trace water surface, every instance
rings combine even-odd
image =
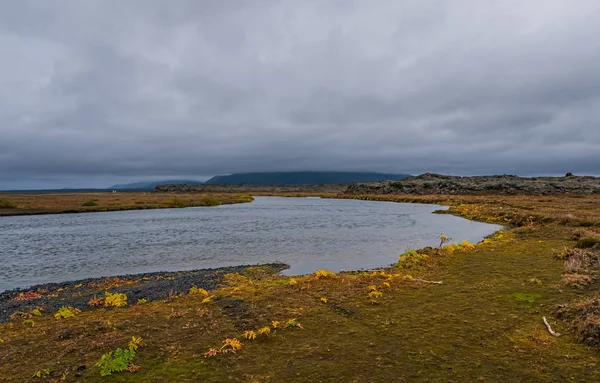
[[[305,198],[257,197],[253,203],[209,207],[74,214],[8,217],[0,218],[0,292],[11,288],[86,278],[156,271],[170,271],[272,262],[277,261],[292,265],[284,274],[305,274],[323,268],[334,271],[387,266],[396,261],[399,254],[409,248],[436,246],[442,233],[460,243],[465,239],[475,243],[497,230],[499,226],[480,223],[449,215],[430,214],[441,206],[435,205],[349,200]]]

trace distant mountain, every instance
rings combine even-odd
[[[407,174],[390,174],[370,172],[332,172],[300,171],[298,172],[272,172],[250,173],[240,173],[222,176],[215,176],[204,183],[207,184],[244,184],[267,185],[286,185],[331,184],[362,182],[368,182],[394,180],[400,180],[410,176]]]
[[[145,181],[126,184],[118,184],[111,186],[106,189],[115,190],[153,190],[157,185],[166,184],[181,184],[196,185],[203,184],[203,182],[194,180],[161,180],[159,181]]]

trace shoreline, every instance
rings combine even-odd
[[[127,274],[40,284],[25,288],[16,288],[0,292],[0,323],[10,321],[10,316],[16,312],[27,312],[40,307],[47,313],[56,312],[61,306],[71,306],[86,312],[94,309],[87,304],[94,296],[101,296],[109,289],[114,293],[122,293],[127,295],[130,305],[135,305],[138,299],[144,299],[150,302],[167,299],[171,296],[187,293],[193,286],[210,291],[218,289],[223,284],[223,277],[227,274],[239,274],[252,273],[259,269],[261,273],[274,275],[290,267],[282,263],[265,263],[267,264],[245,265],[177,271],[162,271],[134,274]],[[40,295],[34,298],[19,300],[19,294],[24,297]]]

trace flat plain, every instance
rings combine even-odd
[[[506,228],[480,243],[417,249],[400,255],[397,266],[366,272],[331,273],[324,271],[297,277],[279,276],[273,266],[239,268],[235,273],[214,271],[209,284],[195,283],[181,284],[172,276],[174,289],[166,298],[134,300],[121,291],[154,282],[151,277],[110,278],[81,285],[65,285],[55,289],[12,292],[0,295],[0,300],[29,304],[0,325],[0,377],[8,382],[38,381],[217,382],[455,382],[476,381],[499,382],[549,382],[562,381],[595,382],[600,381],[600,304],[599,285],[600,196],[497,196],[329,195],[323,197],[431,203],[451,206],[445,213],[480,221],[506,224]],[[98,294],[83,311],[69,310],[69,299],[80,297],[82,289]],[[66,309],[54,312],[36,311],[36,301],[51,298],[63,300]],[[155,203],[168,198],[194,199],[190,196],[158,194]],[[75,205],[95,197],[78,195]],[[123,356],[124,350],[134,350],[132,359]],[[553,336],[543,320],[545,316],[550,329],[561,336]],[[100,376],[113,366],[111,376]]]

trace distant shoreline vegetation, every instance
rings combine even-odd
[[[246,203],[254,201],[250,195],[238,193],[166,193],[126,192],[112,193],[104,191],[99,193],[34,193],[6,194],[7,198],[0,198],[0,217],[5,216],[81,213],[153,209],[218,206],[224,204]]]

